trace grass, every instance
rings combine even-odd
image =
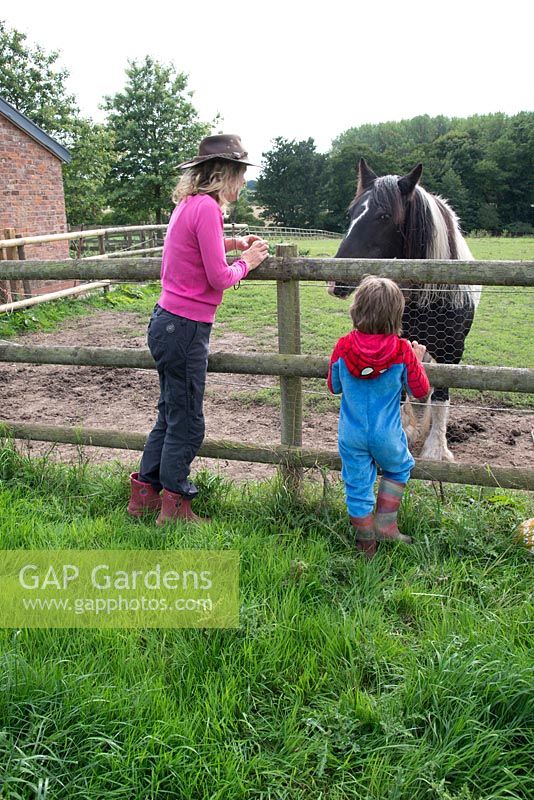
[[[195,478],[201,489],[198,510],[214,519],[202,528],[172,527],[163,535],[150,520],[136,523],[126,516],[127,472],[123,466],[56,465],[45,459],[28,459],[6,444],[0,448],[0,540],[3,548],[172,549],[235,549],[240,552],[241,627],[230,630],[120,630],[0,630],[0,798],[190,800],[310,800],[529,800],[534,794],[532,759],[534,713],[532,615],[532,556],[513,542],[516,524],[534,511],[525,495],[480,489],[447,488],[444,504],[427,485],[413,483],[401,509],[402,528],[416,539],[414,547],[385,546],[370,565],[355,557],[339,483],[327,482],[326,494],[308,482],[302,498],[291,498],[278,481],[238,486],[204,472]]]
[[[531,367],[534,363],[531,329],[534,307],[534,290],[528,287],[485,287],[472,330],[467,339],[463,363],[515,367]],[[54,330],[64,320],[91,313],[95,310],[132,311],[148,317],[159,296],[159,283],[123,285],[108,294],[96,294],[80,299],[67,299],[0,317],[0,339],[35,330]],[[215,344],[218,332],[225,329],[247,337],[266,350],[276,350],[276,282],[244,282],[235,290],[228,290],[217,314],[217,322],[212,337]],[[302,353],[329,354],[335,341],[349,329],[348,304],[331,297],[325,292],[323,284],[312,282],[301,282],[301,323]],[[534,259],[534,238],[525,237],[518,239],[469,239],[469,244],[476,258],[504,260]],[[485,402],[487,397],[497,399],[503,405],[534,406],[534,396],[499,393],[483,393],[465,390],[452,390],[452,394]],[[327,395],[322,381],[304,381],[306,409],[331,409],[336,407],[336,400]],[[315,257],[335,255],[338,245],[337,240],[321,240],[299,241],[299,253]],[[278,396],[270,390],[237,393],[244,402],[279,404]],[[132,330],[132,335],[142,335],[144,328]],[[317,391],[324,392],[323,398],[316,395]]]
[[[531,330],[534,311],[534,290],[528,287],[485,287],[472,330],[467,338],[464,363],[516,367],[533,367],[534,359]],[[159,296],[159,282],[142,285],[124,285],[107,294],[95,294],[83,299],[68,299],[0,317],[0,339],[13,336],[25,331],[55,329],[64,320],[91,313],[95,310],[135,311],[147,318]],[[237,290],[228,290],[218,311],[212,338],[216,345],[218,332],[226,330],[245,336],[244,345],[251,339],[264,350],[277,351],[276,324],[276,283],[243,281]],[[303,282],[301,286],[301,319],[302,353],[330,355],[334,342],[350,328],[347,304],[329,296],[321,283]],[[534,256],[534,238],[525,237],[516,239],[481,238],[467,240],[476,258],[503,260],[532,260]],[[534,407],[534,396],[529,395],[452,390],[451,394],[459,398],[475,399],[482,404],[496,399],[502,405]],[[329,396],[322,381],[305,380],[304,408],[308,410],[331,410],[337,407],[337,400]],[[335,255],[338,245],[337,240],[322,240],[298,241],[299,253],[315,257]],[[260,389],[236,393],[243,402],[279,404],[278,391]],[[132,335],[139,335],[145,330],[141,327],[132,331]]]

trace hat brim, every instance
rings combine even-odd
[[[247,161],[243,159],[239,159],[223,154],[214,154],[216,155],[198,156],[193,159],[178,165],[178,169],[186,169],[200,164],[210,160],[226,160],[238,164],[246,166],[252,166],[260,168],[260,166]]]

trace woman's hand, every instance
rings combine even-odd
[[[255,239],[248,248],[242,252],[242,259],[246,262],[249,267],[249,270],[255,269],[258,265],[262,263],[269,254],[268,243],[258,237],[245,237]]]
[[[412,348],[418,361],[421,363],[426,352],[426,346],[419,343],[415,340],[411,342]]]
[[[239,247],[238,249],[246,250],[251,247],[254,242],[259,241],[265,241],[261,237],[254,235],[249,235],[245,237],[242,237],[239,241],[243,243],[243,247]]]
[[[225,237],[225,242],[227,242],[226,250],[238,250],[243,251],[249,249],[255,241],[263,241],[261,238],[255,235],[250,235],[243,237]]]

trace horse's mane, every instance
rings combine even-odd
[[[404,245],[401,257],[405,259],[466,260],[474,259],[462,235],[458,218],[445,199],[430,193],[418,185],[408,199],[401,192],[398,184],[399,176],[390,175],[376,178],[371,189],[371,199],[387,212],[402,231]],[[472,288],[461,285],[444,285],[424,284],[425,291],[420,295],[419,305],[425,305],[438,299],[443,299],[447,290],[453,290],[453,294],[449,297],[449,302],[454,305],[462,305]],[[364,191],[360,186],[351,206],[351,209]]]

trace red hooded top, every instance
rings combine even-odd
[[[332,382],[332,365],[341,358],[352,375],[358,378],[367,380],[376,378],[392,366],[396,364],[405,364],[407,369],[407,377],[408,387],[412,395],[417,399],[421,399],[427,395],[430,390],[430,386],[426,373],[417,358],[409,341],[394,334],[387,335],[381,334],[369,334],[354,330],[338,340],[331,357],[328,378],[328,387],[333,394],[334,388]]]

